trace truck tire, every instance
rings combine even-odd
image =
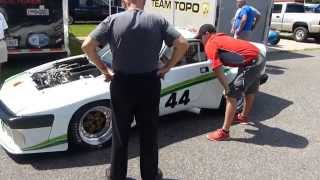
[[[294,29],[293,36],[294,40],[298,42],[303,42],[307,39],[308,33],[308,29],[305,27],[299,26],[301,27],[297,27]]]
[[[109,100],[103,100],[101,101],[93,102],[83,106],[78,110],[76,111],[71,120],[69,125],[68,136],[69,145],[71,146],[71,150],[80,148],[91,149],[95,149],[103,147],[107,145],[111,142],[112,132],[112,124],[111,126],[112,112],[110,106]]]

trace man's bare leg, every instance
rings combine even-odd
[[[229,131],[230,128],[236,112],[236,105],[237,101],[236,98],[226,97],[226,107],[224,123],[222,128],[224,129],[222,130]]]
[[[255,97],[255,94],[248,94],[250,95],[246,95],[245,98],[243,111],[241,112],[241,116],[246,117],[248,117],[250,112],[251,112],[253,105]]]

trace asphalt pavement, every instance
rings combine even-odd
[[[231,129],[231,140],[222,142],[212,142],[207,140],[205,136],[209,132],[221,126],[223,119],[223,113],[219,111],[207,111],[199,115],[184,112],[162,117],[159,129],[159,138],[160,154],[159,163],[166,180],[213,180],[217,179],[232,180],[290,180],[320,180],[320,159],[319,155],[320,149],[320,135],[319,131],[320,103],[320,50],[313,51],[277,52],[268,56],[267,71],[270,77],[269,81],[261,87],[261,91],[257,96],[251,116],[252,123],[248,125],[234,125]],[[110,148],[105,148],[101,150],[90,151],[47,153],[38,155],[10,156],[4,151],[0,149],[0,180],[18,180],[22,179],[35,180],[97,180],[104,179],[104,171],[110,162]],[[129,152],[128,176],[133,178],[140,179],[139,162],[139,147],[137,131],[133,128]]]

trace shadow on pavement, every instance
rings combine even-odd
[[[304,148],[309,144],[307,139],[303,137],[296,134],[285,131],[279,128],[274,127],[270,127],[258,122],[253,122],[252,126],[256,127],[259,130],[254,130],[246,129],[245,132],[246,132],[253,135],[253,137],[248,139],[246,138],[232,138],[231,140],[245,143],[249,143],[264,146],[264,145],[268,145],[274,147],[286,147],[300,149]]]
[[[246,143],[250,143],[258,145],[268,145],[274,147],[283,147],[294,148],[298,149],[305,148],[309,144],[308,140],[304,137],[284,130],[276,127],[270,127],[262,123],[262,121],[268,120],[274,117],[287,107],[293,104],[293,102],[263,93],[259,93],[257,96],[257,100],[254,106],[255,108],[251,118],[253,121],[250,125],[257,128],[257,130],[253,130],[247,129],[245,131],[254,136],[251,138],[232,138],[231,141],[237,141]]]
[[[255,119],[254,125],[259,128],[259,131],[250,133],[255,133],[255,137],[248,139],[234,139],[232,140],[248,143],[252,143],[262,145],[267,144],[273,146],[281,147],[302,148],[306,147],[308,143],[307,139],[298,135],[276,128],[269,127],[260,123],[262,121],[271,119],[278,114],[284,109],[293,104],[293,102],[277,97],[263,93],[259,93],[257,99],[252,119]],[[216,110],[211,110],[197,115],[186,112],[178,113],[166,116],[160,118],[161,122],[159,124],[159,147],[161,148],[195,137],[205,134],[220,127],[223,122],[223,112]],[[100,165],[109,164],[111,155],[111,148],[107,147],[99,150],[83,150],[75,152],[61,152],[30,155],[18,156],[11,156],[18,164],[29,164],[38,170],[46,170],[70,168],[79,167]],[[137,128],[132,128],[132,135],[129,144],[129,150],[128,155],[129,159],[135,158],[139,156],[139,141]]]
[[[301,60],[306,60],[302,58],[309,58],[313,57],[313,56],[297,52],[287,51],[279,51],[281,52],[276,52],[268,53],[267,56],[267,63],[268,61],[272,61],[289,60],[294,60],[292,59],[296,60],[300,59]]]
[[[268,74],[276,75],[280,75],[284,74],[287,69],[288,68],[284,68],[279,66],[270,65],[266,65],[265,73],[266,72]]]

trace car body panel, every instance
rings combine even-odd
[[[85,67],[91,70],[95,70],[84,55],[80,55],[51,62],[28,70],[22,73],[16,75],[6,80],[0,92],[0,100],[4,103],[0,103],[0,144],[9,152],[15,154],[22,154],[48,152],[59,151],[64,151],[68,149],[68,130],[69,124],[75,112],[85,105],[102,100],[110,100],[110,91],[109,93],[110,82],[105,82],[103,76],[98,74],[92,75],[80,75],[78,79],[69,80],[58,84],[54,83],[47,87],[42,83],[48,83],[52,74],[54,75],[58,72],[66,77],[70,78],[65,68],[79,65],[81,69]],[[179,29],[182,34],[188,39],[193,48],[189,48],[184,60],[185,64],[181,64],[171,69],[162,81],[162,85],[160,105],[160,116],[180,111],[196,108],[204,108],[215,109],[219,107],[221,102],[223,89],[212,70],[211,65],[211,61],[206,59],[201,47],[199,40],[192,39],[195,34],[183,29]],[[15,129],[8,127],[8,121],[13,121],[17,118],[32,117],[41,116],[53,115],[54,119],[53,123],[45,127],[29,129],[27,126],[20,129]],[[237,68],[225,68],[225,73],[228,79],[232,80],[237,73]],[[111,58],[107,51],[99,52],[103,60],[106,59],[105,63],[109,64]],[[266,55],[266,49],[264,45],[254,43],[260,50],[262,54]],[[160,60],[168,48],[164,46],[160,54]],[[75,69],[68,69],[69,74]],[[45,76],[45,81],[38,81]],[[191,61],[186,58],[193,57]]]

